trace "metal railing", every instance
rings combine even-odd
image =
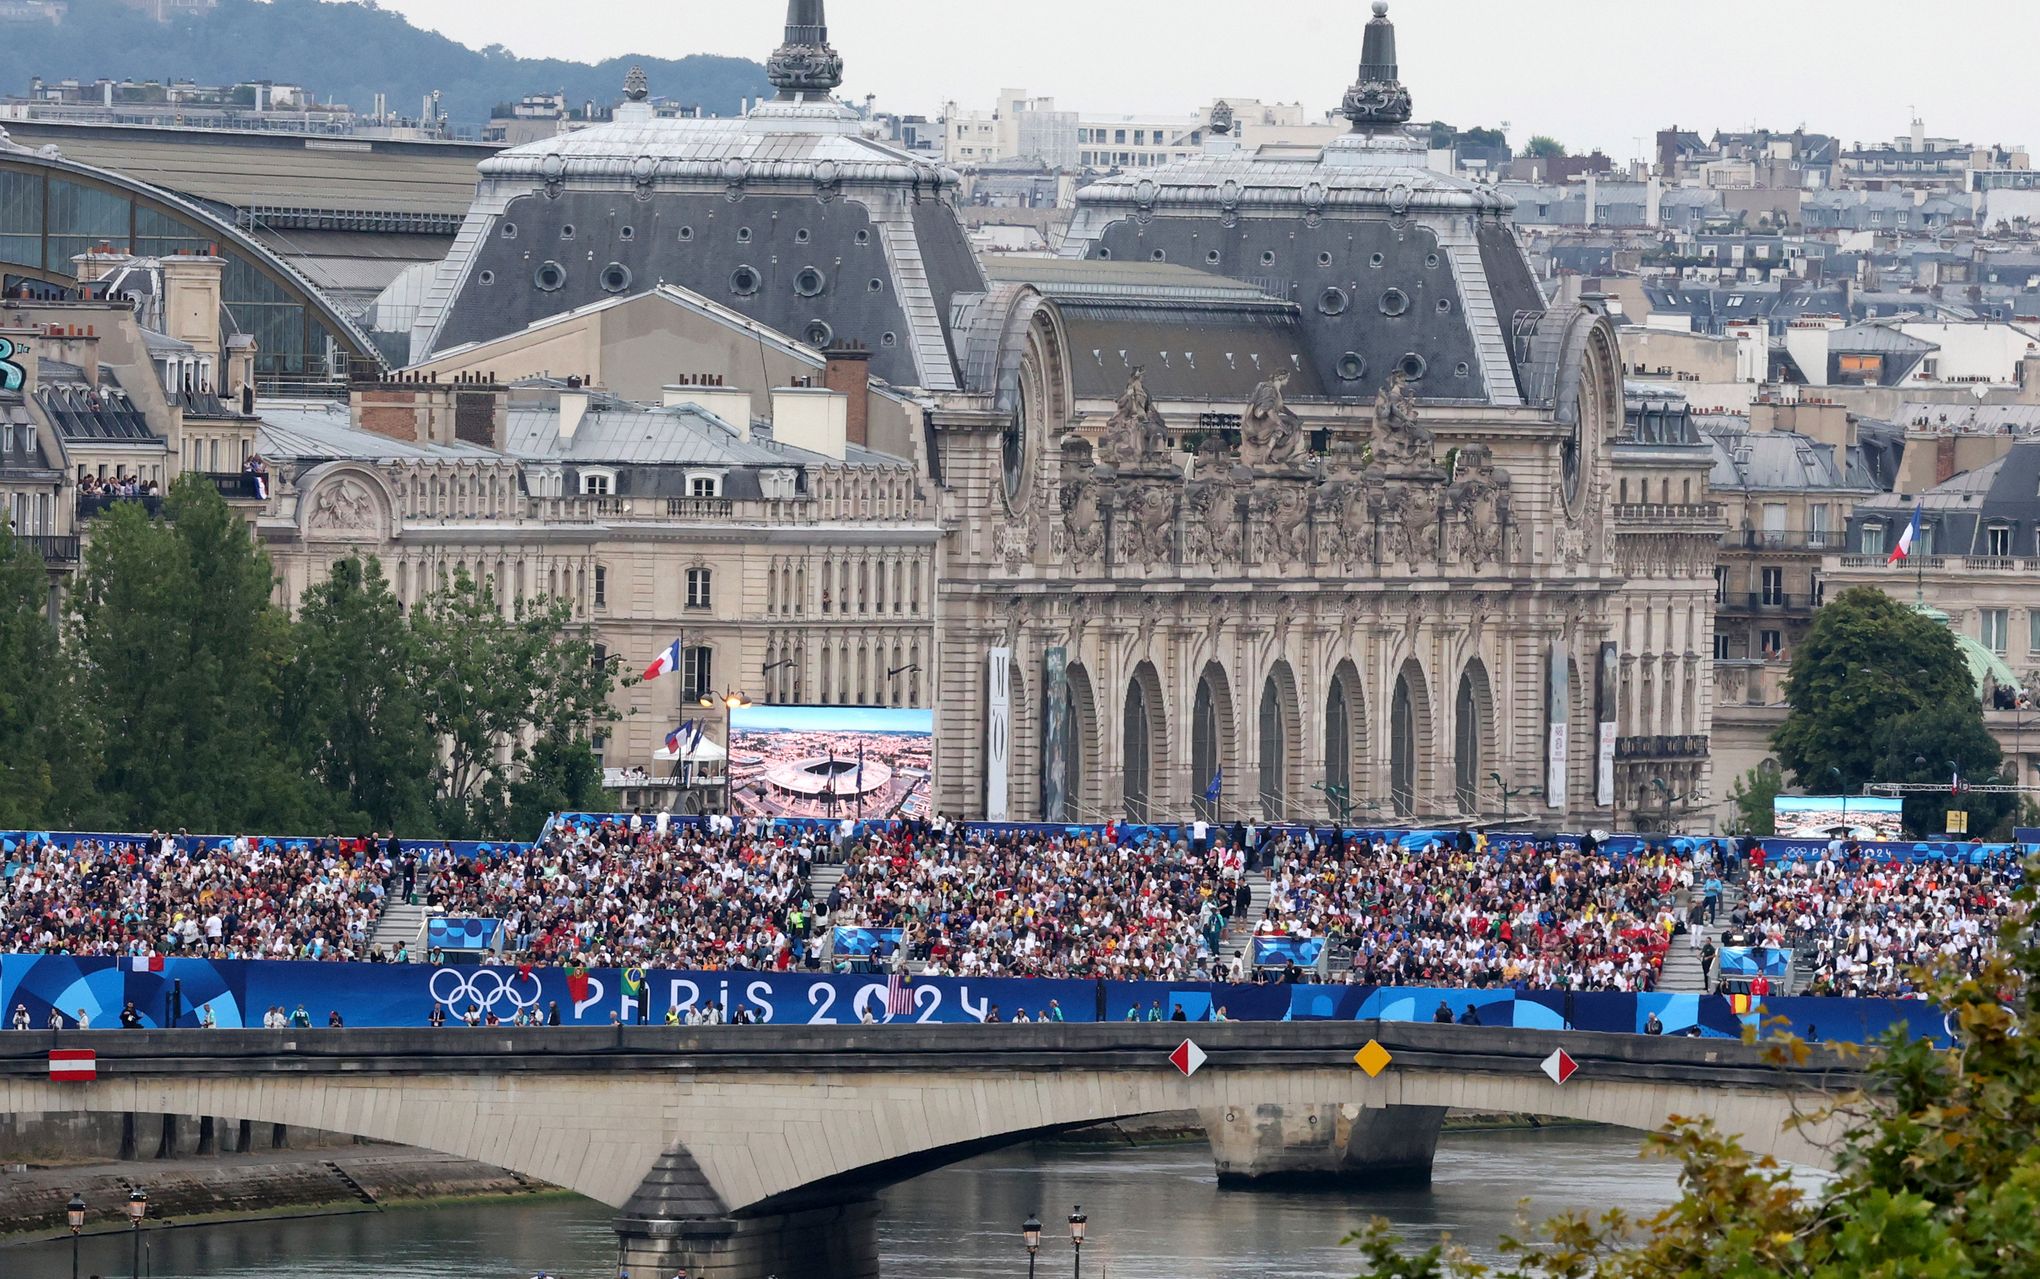
[[[19,539],[25,542],[41,556],[47,565],[52,567],[73,566],[79,562],[81,551],[81,538],[75,535],[19,534]]]
[[[1840,530],[1789,530],[1743,529],[1724,534],[1722,541],[1723,548],[1758,550],[1823,552],[1841,549],[1845,539]]]
[[[80,492],[77,497],[77,515],[81,518],[91,518],[124,503],[140,504],[151,516],[161,515],[163,500],[160,494],[138,495],[131,496],[101,493],[89,494]]]

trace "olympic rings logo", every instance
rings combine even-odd
[[[458,1013],[472,1005],[493,1013],[506,1001],[512,1011],[527,1011],[537,1007],[541,994],[540,984],[535,978],[529,981],[529,999],[512,977],[493,969],[479,969],[470,974],[451,968],[441,968],[433,973],[428,984],[429,991],[436,1002]],[[450,979],[450,984],[443,984],[442,979]]]

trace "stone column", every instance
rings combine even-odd
[[[1205,1111],[1202,1116],[1213,1151],[1221,1188],[1256,1188],[1351,1185],[1428,1185],[1445,1108],[1409,1106],[1370,1109],[1347,1105],[1269,1105]]]

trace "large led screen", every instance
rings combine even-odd
[[[875,819],[927,817],[932,763],[933,714],[931,710],[818,706],[750,706],[732,713],[730,766],[734,811],[743,816]]]

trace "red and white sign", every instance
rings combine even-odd
[[[1186,1077],[1194,1075],[1207,1060],[1207,1054],[1193,1042],[1187,1039],[1169,1055],[1169,1061]]]
[[[1541,1062],[1541,1069],[1555,1084],[1563,1085],[1578,1071],[1578,1064],[1562,1049],[1558,1049]]]
[[[97,1079],[96,1054],[93,1050],[63,1049],[52,1049],[48,1058],[48,1071],[50,1080],[54,1082],[89,1082]]]

